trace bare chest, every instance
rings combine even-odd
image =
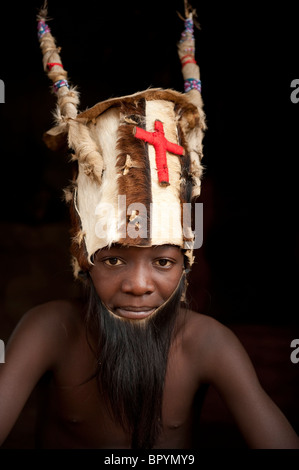
[[[39,433],[41,447],[70,448],[130,448],[130,435],[125,432],[121,426],[115,423],[108,410],[104,399],[99,392],[94,378],[93,379],[80,385],[59,387],[50,385],[49,399],[50,405],[43,410],[44,418]],[[182,361],[172,361],[173,366],[169,366],[167,371],[164,388],[162,412],[163,422],[163,430],[157,442],[157,448],[187,448],[191,446],[194,414],[194,398],[198,387],[187,364]]]

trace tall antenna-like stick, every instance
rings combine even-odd
[[[58,106],[57,113],[57,123],[65,121],[70,118],[73,119],[77,116],[77,107],[79,103],[78,93],[75,89],[70,87],[67,78],[67,72],[63,67],[60,55],[60,50],[57,46],[54,38],[47,23],[47,17],[48,13],[47,8],[47,2],[46,0],[37,17],[38,25],[38,36],[43,56],[43,66],[45,71],[53,84],[53,88],[56,93]]]
[[[200,107],[202,106],[201,93],[201,89],[200,70],[195,59],[195,50],[194,27],[195,24],[199,29],[199,25],[195,19],[197,15],[195,10],[190,5],[187,0],[184,0],[185,16],[184,22],[185,28],[182,33],[181,38],[178,44],[178,53],[182,66],[182,72],[184,80],[184,91],[190,95],[190,100]]]

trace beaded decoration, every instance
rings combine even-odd
[[[38,38],[41,39],[45,33],[50,33],[50,29],[48,25],[46,24],[44,20],[40,20],[38,23]]]
[[[184,81],[184,90],[186,93],[193,89],[195,89],[201,92],[201,81],[193,78],[189,78]]]
[[[195,47],[194,46],[190,46],[190,41],[194,41],[194,27],[192,15],[186,19],[184,21],[185,28],[181,35],[181,38],[179,42],[181,44],[187,41],[189,41],[189,46],[182,50],[187,53],[191,53],[194,58]]]
[[[69,88],[69,85],[67,81],[68,80],[62,79],[60,80],[59,80],[53,84],[54,91],[56,92],[62,87],[67,86],[65,87]]]
[[[193,19],[191,15],[190,17],[186,18],[184,22],[185,26],[185,30],[182,33],[180,42],[182,42],[186,39],[188,34],[191,35],[187,38],[194,40],[194,28]]]
[[[184,30],[181,35],[180,43],[182,47],[180,48],[182,55],[180,57],[182,69],[188,64],[193,64],[197,65],[197,63],[194,56],[195,52],[194,41],[195,43],[194,32],[194,25],[193,16],[191,13],[184,21]],[[190,69],[184,76],[185,77],[184,84],[184,89],[185,93],[195,89],[201,93],[201,81],[197,77],[192,74],[196,73]]]

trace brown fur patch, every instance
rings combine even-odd
[[[142,203],[145,207],[147,211],[147,219],[143,221],[146,226],[147,233],[145,238],[141,228],[138,224],[138,218],[134,220],[134,216],[127,216],[126,232],[127,236],[120,239],[120,243],[132,245],[147,246],[150,244],[149,224],[150,208],[150,204],[152,200],[151,189],[150,165],[147,150],[147,144],[134,136],[134,127],[137,126],[144,128],[145,99],[126,101],[121,106],[121,121],[118,132],[119,137],[117,144],[118,155],[116,165],[119,175],[118,182],[120,195],[126,195],[126,208],[135,203]],[[127,229],[134,230],[135,223],[137,231],[141,230],[142,238],[139,235],[135,238],[129,237]]]
[[[190,120],[190,128],[192,128],[199,123],[199,114],[196,106],[189,102],[186,95],[170,89],[150,89],[131,95],[111,99],[98,103],[92,107],[81,113],[77,117],[76,119],[89,121],[95,118],[111,107],[114,106],[120,106],[138,102],[142,99],[151,100],[166,100],[174,102],[178,104],[184,109],[184,113],[188,113],[188,120]]]

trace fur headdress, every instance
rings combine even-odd
[[[43,7],[38,16],[38,34],[43,55],[44,69],[53,83],[53,88],[57,95],[57,125],[45,133],[45,141],[50,148],[57,149],[62,141],[66,141],[73,152],[73,159],[78,161],[78,173],[72,185],[65,192],[67,201],[71,204],[72,222],[72,244],[73,264],[75,276],[90,269],[94,253],[98,250],[116,243],[124,245],[145,246],[172,244],[183,248],[191,266],[193,259],[194,235],[191,226],[188,210],[193,199],[200,194],[202,143],[205,121],[202,103],[199,69],[194,57],[195,52],[193,30],[195,11],[185,2],[185,27],[178,45],[178,52],[182,65],[182,71],[185,82],[185,94],[169,89],[150,89],[128,96],[106,100],[81,113],[77,111],[79,100],[77,90],[69,86],[56,43],[47,24],[47,10]]]

